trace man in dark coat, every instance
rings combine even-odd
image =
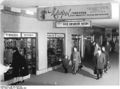
[[[69,60],[67,55],[65,56],[63,56],[62,61],[62,65],[65,71],[65,73],[68,73],[69,64],[70,60]]]
[[[102,77],[104,66],[106,62],[105,56],[104,52],[103,54],[100,48],[99,48],[97,53],[96,56],[96,64],[97,74],[97,78],[98,80],[101,76]]]

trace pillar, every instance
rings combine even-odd
[[[3,52],[4,48],[4,36],[3,38],[4,33],[1,26],[2,22],[1,18],[2,14],[1,9],[0,12],[0,63],[3,64],[3,54],[4,50]],[[1,77],[0,75],[0,83],[1,81],[1,80],[5,79],[4,78],[3,74]]]
[[[82,43],[81,47],[82,45],[81,50],[81,56],[83,59],[84,55],[84,39],[83,35],[81,37]]]

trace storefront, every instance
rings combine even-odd
[[[89,12],[89,11],[85,9],[89,7],[91,8],[96,8],[96,5],[93,7],[93,4],[92,6],[85,5],[85,7],[79,6],[68,6],[68,9],[62,7],[58,8],[58,9],[58,11],[66,11],[66,14],[71,8],[71,13],[68,14],[74,17],[69,17],[67,14],[66,16],[64,15],[62,16],[57,13],[52,13],[53,10],[57,12],[55,8],[47,8],[48,12],[51,12],[51,13],[47,13],[45,17],[41,20],[41,12],[39,8],[38,7],[38,12],[36,12],[39,17],[36,17],[36,14],[32,15],[32,16],[25,13],[19,12],[15,12],[3,9],[3,10],[1,13],[1,19],[2,27],[3,32],[16,33],[22,34],[15,37],[17,35],[15,35],[12,37],[4,37],[4,41],[5,45],[4,50],[5,53],[12,50],[10,49],[15,46],[16,46],[21,49],[22,52],[24,56],[28,62],[31,74],[36,74],[38,75],[49,71],[49,68],[51,68],[57,65],[59,65],[59,58],[60,60],[61,56],[66,55],[70,57],[72,53],[72,49],[75,45],[77,47],[80,52],[83,58],[84,56],[84,46],[83,48],[84,42],[84,32],[84,27],[92,28],[91,25],[90,21],[86,21],[85,18],[109,18],[110,16],[109,11],[106,10],[107,15],[100,16],[96,16],[97,13],[89,13],[91,16],[86,16],[87,12]],[[56,26],[56,21],[66,19],[67,17],[67,19],[65,23],[62,23],[62,26],[59,22],[59,26]],[[12,56],[10,61],[5,61],[8,60],[6,55],[4,58],[5,62],[4,63],[8,64],[12,62]],[[70,21],[68,22],[67,20],[71,19],[72,20],[78,19],[79,18],[82,20],[78,21]],[[111,9],[109,8],[109,4],[102,5],[104,7],[108,6],[108,8],[105,9]],[[78,10],[79,8],[81,12],[82,11],[85,10],[85,12],[79,13]],[[102,6],[97,4],[97,8],[99,8]],[[30,33],[34,34],[31,37]],[[95,17],[92,17],[92,15],[95,15]],[[54,52],[50,52],[51,49]],[[30,35],[25,35],[26,33]],[[36,71],[33,70],[36,69]],[[82,14],[83,16],[80,15]],[[84,17],[84,21],[83,19]]]
[[[37,66],[37,59],[36,57],[38,53],[37,47],[38,49],[37,44],[37,33],[28,33],[30,32],[26,33],[19,33],[5,32],[4,35],[4,65],[10,65],[12,63],[13,57],[13,48],[16,47],[17,47],[21,55],[23,55],[28,65],[29,74],[36,74]],[[12,70],[6,73],[5,74],[5,80],[10,80],[8,79],[12,78]]]
[[[48,40],[47,38],[47,54],[48,64],[48,68],[51,67],[55,66],[60,64],[60,60],[65,54],[65,34],[63,33],[64,34],[60,33],[48,33],[47,36]]]

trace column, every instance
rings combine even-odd
[[[84,47],[83,49],[84,45],[84,38],[82,34],[81,38],[82,42],[81,49],[81,56],[83,59],[84,55]]]
[[[65,55],[68,55],[67,50],[68,40],[67,42],[68,36],[67,28],[64,30],[66,30],[65,39]]]
[[[3,64],[3,56],[4,44],[4,39],[3,34],[4,36],[3,32],[4,33],[1,26],[2,20],[1,22],[1,18],[2,14],[1,16],[2,13],[0,9],[0,63]],[[5,79],[4,78],[3,74],[1,77],[0,75],[0,83],[1,81],[1,80]]]

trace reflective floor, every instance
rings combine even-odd
[[[80,72],[79,70],[79,73],[75,75],[74,75],[71,73],[69,73],[65,74],[63,68],[60,68],[56,70],[48,72],[44,74],[37,76],[33,76],[29,79],[25,80],[25,82],[20,84],[21,85],[118,85],[119,83],[119,55],[117,53],[113,53],[113,55],[112,53],[110,58],[111,62],[111,67],[106,74],[105,72],[103,76],[101,79],[97,80],[95,79],[96,77],[93,73],[93,72],[92,68],[88,66],[84,66]]]

